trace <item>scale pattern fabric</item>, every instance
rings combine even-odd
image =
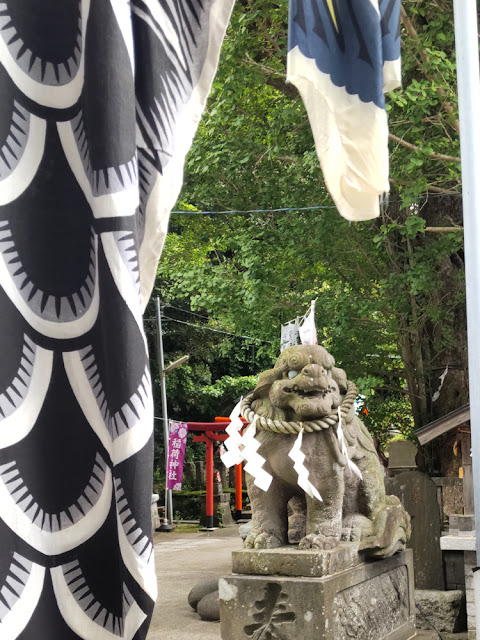
[[[213,77],[233,2],[221,0],[0,0],[0,441],[0,639],[5,640],[143,640],[146,635],[156,594],[151,527],[151,499],[153,406],[142,312],[150,293],[170,211],[180,189],[184,159],[198,123]]]
[[[389,91],[400,85],[400,18],[401,0],[290,0],[287,79],[298,88],[307,109],[326,186],[342,216],[352,221],[369,219],[379,216],[379,198],[389,190],[388,129],[384,92]]]

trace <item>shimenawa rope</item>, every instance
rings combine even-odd
[[[251,408],[252,403],[254,400],[252,392],[243,399],[240,408],[241,414],[246,421],[250,423],[257,417],[256,426],[265,430],[278,433],[293,434],[297,434],[303,427],[306,432],[320,431],[323,429],[327,429],[334,425],[338,424],[338,415],[336,411],[330,415],[315,421],[290,422],[281,420],[275,420],[257,415]],[[349,422],[350,414],[352,410],[355,399],[358,394],[357,387],[353,382],[347,381],[347,390],[343,400],[340,406],[340,410],[343,420]]]

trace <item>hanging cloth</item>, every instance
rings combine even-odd
[[[290,0],[289,19],[289,39],[287,63],[287,80],[297,87],[306,106],[325,183],[341,215],[353,221],[370,219],[379,216],[379,197],[389,191],[388,130],[384,93],[400,85],[400,0]]]
[[[150,295],[171,209],[180,191],[184,160],[209,93],[233,0],[45,0],[3,0],[0,15],[0,370],[0,637],[4,640],[88,640],[145,640],[157,590],[151,534],[153,403],[142,312]]]
[[[281,326],[281,339],[280,352],[291,346],[295,346],[299,340],[299,317]]]

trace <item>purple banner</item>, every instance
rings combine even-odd
[[[188,426],[184,423],[174,421],[170,421],[169,432],[170,430],[168,463],[167,472],[167,489],[177,491],[181,490],[183,473],[184,458],[188,432]]]

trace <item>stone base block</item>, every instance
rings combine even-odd
[[[415,612],[412,553],[410,549],[386,559],[366,562],[334,574],[322,577],[297,577],[273,575],[244,575],[234,574],[219,579],[221,628],[221,640],[245,640],[249,638],[264,638],[292,640],[408,640],[415,637]]]
[[[454,514],[449,516],[449,531],[450,535],[462,535],[474,533],[475,529],[475,515],[464,515]]]
[[[362,556],[359,552],[357,543],[341,543],[333,550],[300,550],[296,547],[289,545],[274,549],[246,549],[232,552],[232,572],[240,574],[296,576],[309,577],[323,577],[327,575],[331,575],[352,567],[362,562]]]
[[[417,589],[415,593],[415,599],[418,610],[417,619],[417,627],[421,629],[434,629],[438,631],[455,632],[462,632],[466,630],[465,596],[463,591],[457,590],[444,591],[434,590],[419,590]]]

